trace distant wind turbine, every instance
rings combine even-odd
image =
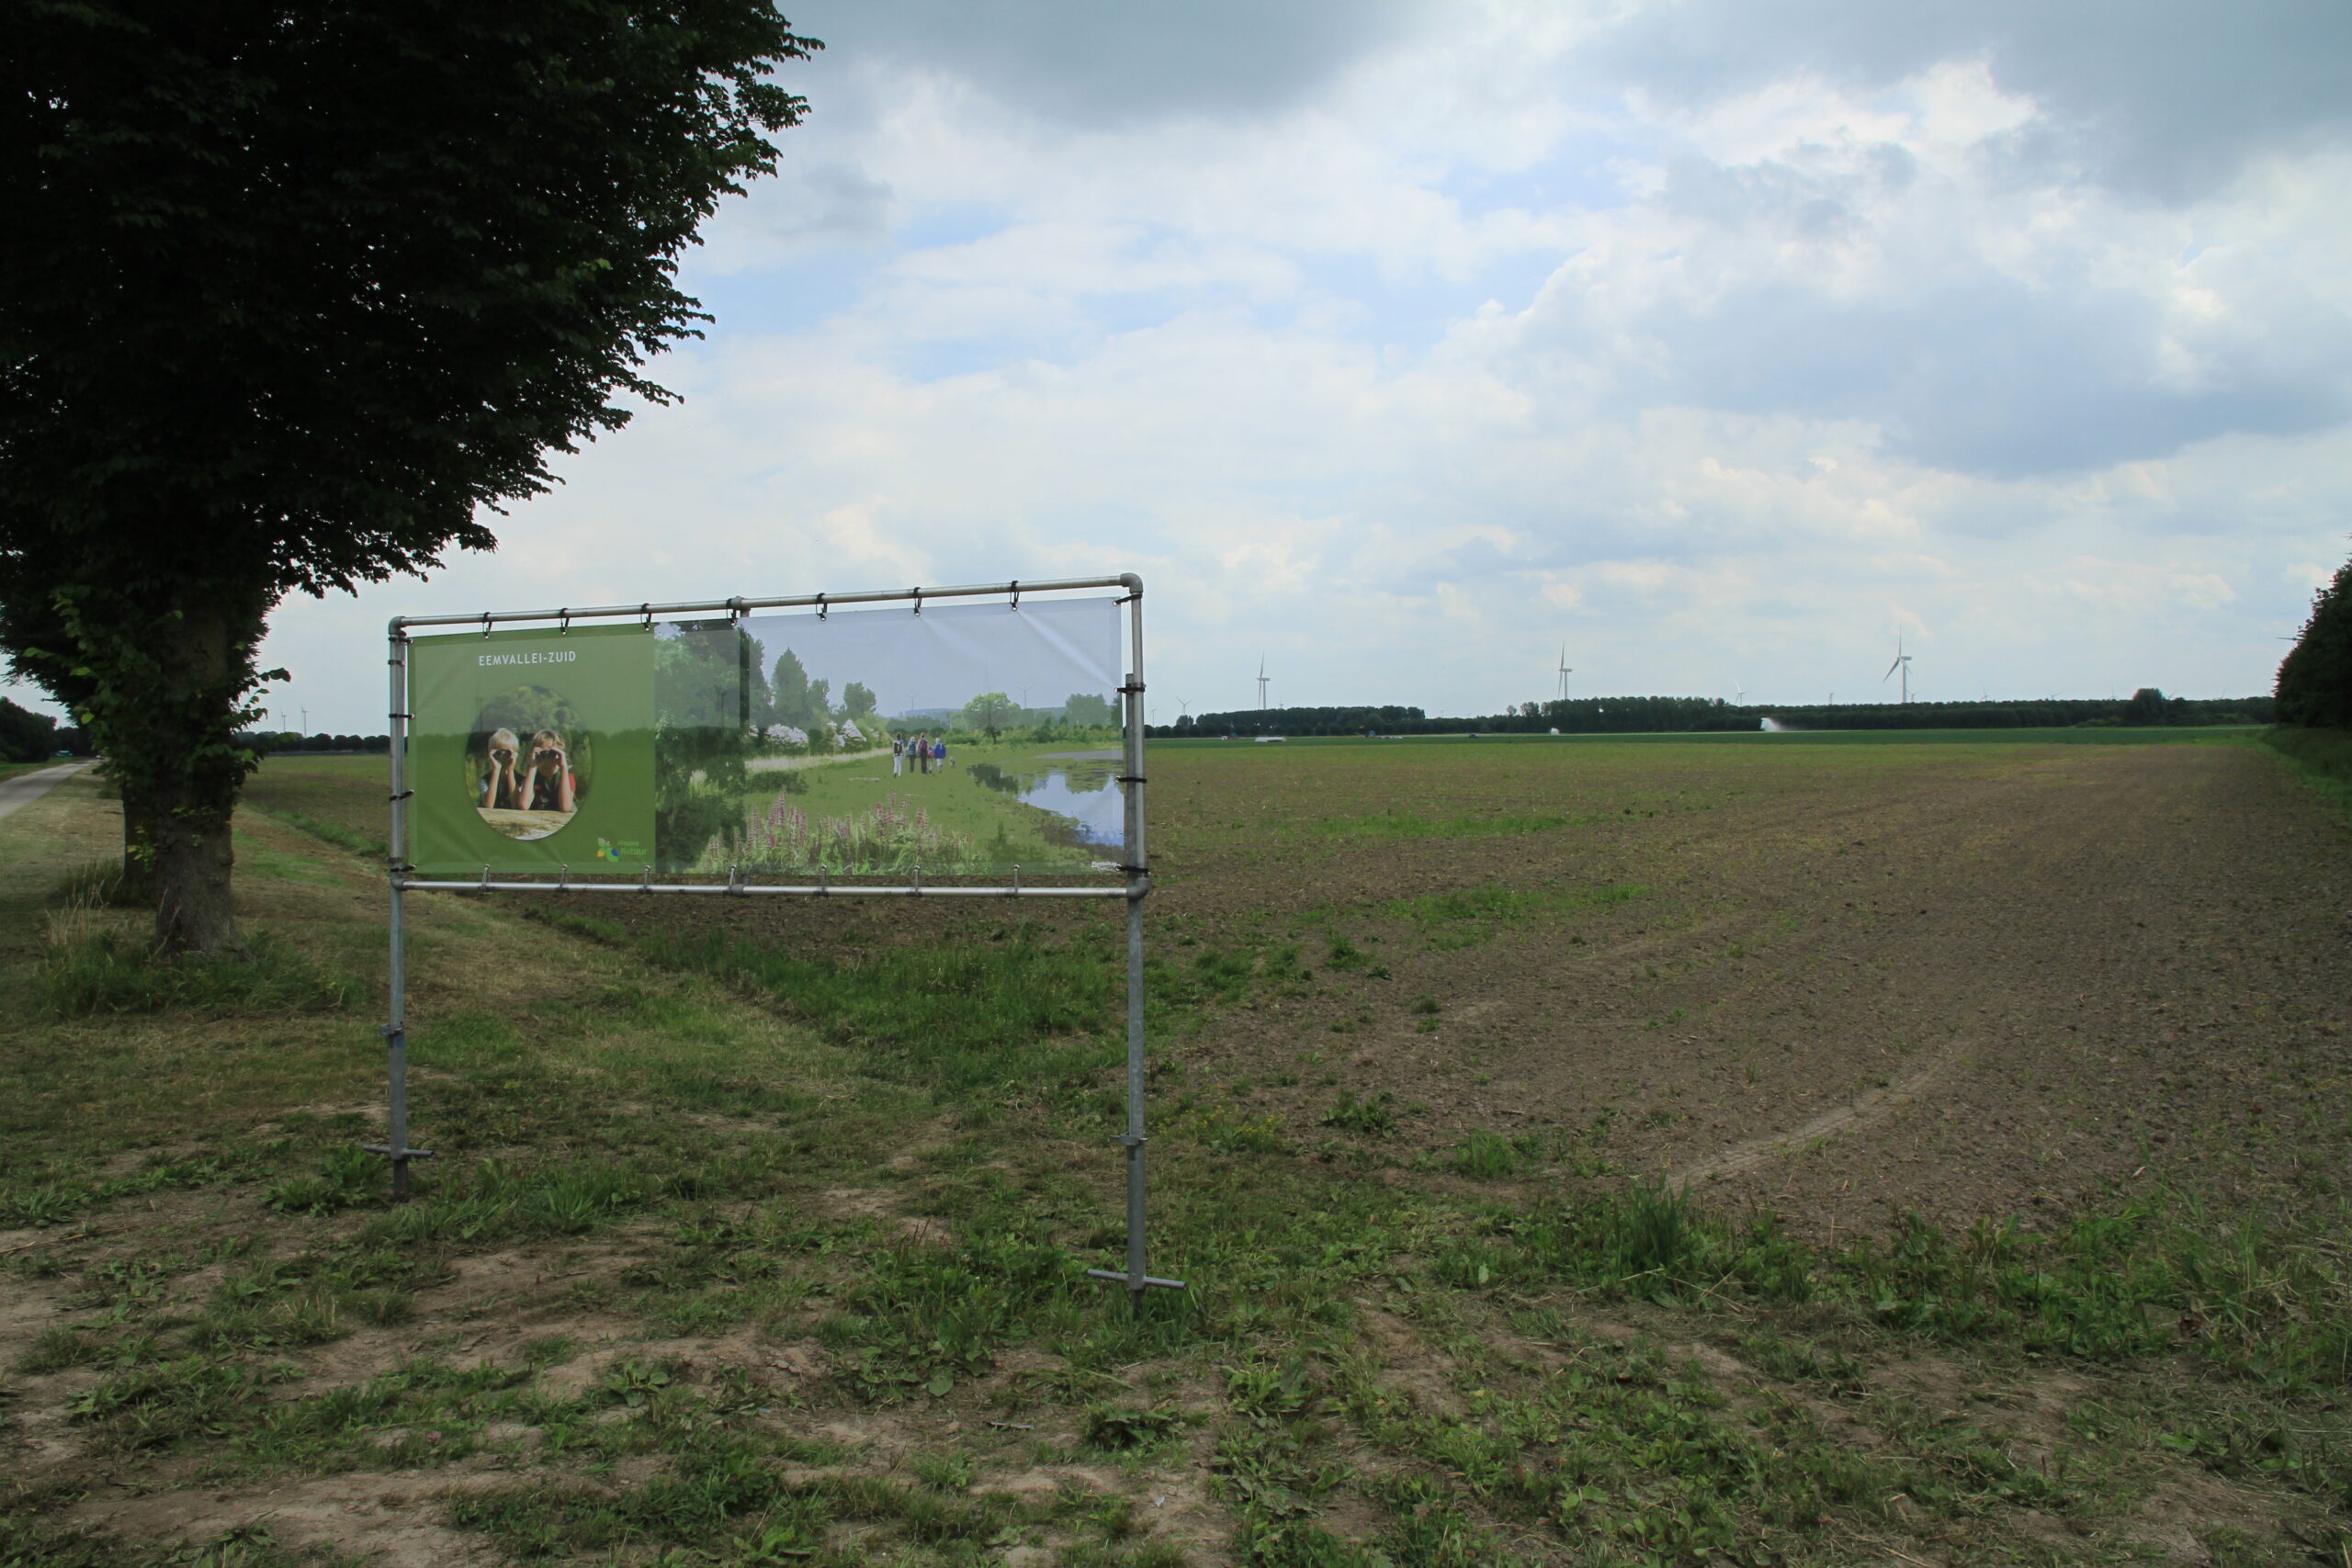
[[[1909,700],[1908,688],[1908,666],[1913,657],[1904,651],[1900,634],[1898,634],[1898,652],[1888,671],[1882,678],[1883,682],[1894,677],[1899,670],[1902,675],[1902,703],[1906,705]]]
[[[1573,670],[1566,664],[1566,645],[1563,642],[1558,663],[1558,700],[1565,702],[1567,697],[1567,677]]]
[[[1261,669],[1256,678],[1258,688],[1258,707],[1262,713],[1267,707],[1267,690],[1270,680],[1265,668],[1265,657],[1261,654]]]
[[[1736,694],[1736,705],[1745,706],[1745,687],[1736,680],[1735,683]]]

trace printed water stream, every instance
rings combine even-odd
[[[1115,777],[1115,764],[1075,761],[1055,763],[1036,773],[1011,772],[989,762],[971,765],[967,775],[980,786],[1014,795],[1023,803],[1053,814],[1069,824],[1067,842],[1116,850],[1124,844],[1124,795]]]

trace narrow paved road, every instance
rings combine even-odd
[[[85,761],[76,761],[0,780],[0,818],[4,818],[41,796],[57,784],[89,764]]]

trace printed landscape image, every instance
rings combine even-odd
[[[135,963],[143,911],[113,902],[106,865],[122,829],[107,781],[85,772],[1,822],[1,1348],[7,1562],[36,1563],[2239,1563],[2339,1562],[2352,1541],[2352,1287],[2343,1183],[2352,1147],[2352,826],[2255,731],[2112,729],[2014,734],[1156,744],[1149,966],[1151,1269],[1188,1283],[1142,1303],[1083,1273],[1122,1258],[1120,933],[1115,906],[414,895],[409,978],[416,1200],[388,1203],[382,1139],[381,759],[277,757],[253,778],[237,820],[237,899],[261,958],[233,970]],[[891,784],[886,759],[824,764],[787,803],[815,817],[904,799],[973,839],[1036,771],[1091,765],[1007,747],[1002,759]]]
[[[886,696],[902,706],[907,694],[846,678],[836,700],[830,677],[812,677],[786,637],[795,623],[775,620],[665,626],[655,649],[656,856],[665,869],[707,876],[744,872],[964,878],[991,873],[1080,874],[1120,863],[1125,838],[1118,710],[1106,695],[1079,689],[1054,707],[1027,707],[1005,691],[985,690],[985,666],[969,647],[922,667],[926,694],[952,693],[953,704],[885,715]],[[903,623],[863,628],[877,661],[923,664]],[[1031,653],[1031,671],[1057,688],[1081,683],[1097,671]],[[1011,663],[1030,639],[1000,637],[997,649]],[[843,614],[830,635],[855,637],[855,615]],[[803,616],[796,627],[805,639],[819,635]]]

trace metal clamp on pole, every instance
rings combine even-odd
[[[1136,1276],[1115,1270],[1091,1269],[1086,1271],[1087,1277],[1125,1283],[1133,1293],[1139,1298],[1146,1288],[1158,1288],[1182,1291],[1188,1288],[1185,1281],[1146,1275]]]

